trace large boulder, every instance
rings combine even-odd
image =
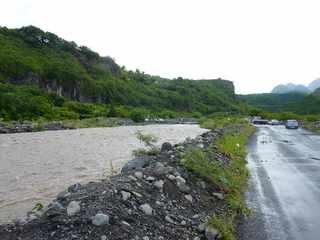
[[[161,148],[161,152],[167,152],[171,150],[172,150],[172,145],[170,144],[172,143],[167,142],[163,143]]]
[[[121,172],[124,173],[134,170],[138,170],[147,167],[150,163],[152,159],[152,157],[150,156],[141,156],[143,157],[138,157],[130,161],[122,168]]]

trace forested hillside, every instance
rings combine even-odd
[[[239,95],[239,99],[246,101],[250,106],[263,109],[267,111],[279,111],[283,110],[286,106],[288,104],[296,103],[302,101],[306,95],[307,94],[297,93],[276,94],[274,93],[262,93],[264,94],[259,94]]]
[[[276,112],[291,112],[299,114],[320,114],[320,97],[317,90],[313,93],[308,95],[299,93],[273,94],[275,93],[255,94],[243,95],[237,96],[242,100],[249,104],[252,107],[261,109],[265,111]]]
[[[55,119],[84,116],[78,108],[90,108],[90,116],[97,115],[108,115],[111,111],[114,116],[118,112],[113,110],[114,106],[130,111],[134,108],[147,110],[157,114],[170,111],[175,113],[206,114],[222,111],[241,111],[235,97],[233,83],[225,80],[191,80],[179,78],[171,80],[149,75],[138,70],[134,71],[129,71],[115,63],[111,57],[102,57],[97,53],[84,46],[79,46],[75,43],[66,41],[51,33],[43,31],[33,26],[16,29],[0,28],[0,118],[8,120],[34,119],[41,117]],[[75,102],[87,103],[83,105]]]

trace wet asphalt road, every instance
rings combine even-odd
[[[242,240],[297,240],[320,240],[320,136],[302,129],[294,130],[288,130],[283,126],[257,126],[257,131],[250,141],[247,160],[251,175],[248,191],[246,195],[246,199],[249,206],[253,211],[253,216],[249,219],[244,220],[241,224],[238,230],[239,239]]]

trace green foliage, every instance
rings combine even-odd
[[[54,120],[89,118],[103,116],[107,116],[107,107],[103,105],[93,104],[84,104],[77,102],[69,101],[66,99],[57,95],[49,93],[45,93],[36,87],[32,86],[17,86],[9,84],[0,83],[0,116],[4,121],[19,120],[19,121],[26,120],[34,120],[36,121],[41,119]]]
[[[257,94],[241,95],[237,96],[242,100],[246,101],[248,104],[254,108],[262,109],[268,111],[273,111],[275,112],[283,110],[287,104],[290,104],[302,101],[306,95],[301,93],[292,93],[282,94],[268,93],[264,93],[262,94]],[[257,114],[252,114],[255,115]]]
[[[15,113],[14,108],[9,113],[5,113],[8,120],[23,119],[33,119],[38,117],[55,118],[61,118],[69,116],[77,117],[73,114],[67,114],[66,111],[78,114],[80,119],[99,115],[105,117],[108,113],[107,109],[74,103],[70,103],[69,100],[76,101],[83,100],[94,103],[110,105],[109,117],[130,117],[136,121],[140,121],[149,114],[155,117],[166,118],[185,116],[199,117],[216,112],[235,112],[244,111],[235,98],[234,90],[232,82],[221,80],[203,80],[193,81],[181,78],[172,80],[146,74],[140,71],[128,71],[123,67],[119,67],[111,57],[101,57],[95,52],[84,46],[79,47],[73,42],[66,41],[53,34],[32,26],[19,29],[0,28],[0,82],[16,84],[33,84],[45,90],[50,87],[53,91],[60,91],[68,100],[52,95],[43,97],[44,93],[39,90],[37,94],[42,98],[27,101],[24,106],[33,105],[29,108],[36,109],[35,113],[25,114]],[[63,107],[60,116],[49,110],[50,104],[55,107]],[[35,106],[34,101],[39,101],[41,106]],[[14,102],[12,108],[19,104]],[[45,110],[51,113],[44,114]],[[44,104],[47,100],[49,105]]]
[[[151,134],[144,134],[142,131],[138,130],[135,134],[138,140],[145,145],[145,148],[140,148],[136,150],[133,151],[133,154],[135,157],[147,155],[155,155],[159,153],[160,151],[159,146],[158,148],[155,144],[157,143],[158,139],[157,137]]]
[[[35,213],[43,209],[44,207],[43,203],[39,202],[37,202],[32,210],[33,213]]]
[[[143,122],[147,116],[148,113],[146,113],[148,112],[142,109],[134,109],[130,114],[130,118],[135,122]]]
[[[117,111],[116,110],[114,105],[112,104],[111,103],[110,109],[108,115],[108,117],[117,117],[118,115]]]
[[[154,145],[158,140],[159,139],[155,136],[151,134],[144,134],[142,131],[138,130],[135,134],[138,140],[142,143],[144,143],[147,147],[154,146]]]
[[[223,240],[233,240],[237,239],[235,237],[234,223],[232,218],[228,217],[224,218],[216,216],[214,216],[210,218],[207,224],[210,226],[211,226],[218,230],[221,235]]]
[[[317,92],[309,95],[298,93],[276,94],[271,93],[265,94],[258,94],[242,95],[238,97],[247,102],[252,108],[249,114],[253,116],[262,115],[261,112],[272,112],[276,113],[287,112],[291,112],[296,114],[305,115],[316,114],[320,114],[320,98],[317,94]]]

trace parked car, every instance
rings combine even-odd
[[[285,126],[287,129],[297,129],[299,128],[299,124],[297,120],[287,120]]]
[[[275,119],[273,119],[268,123],[271,125],[280,125],[281,123],[281,122]]]
[[[254,124],[264,124],[262,125],[267,124],[268,124],[268,120],[263,119],[259,118],[254,118],[250,121]]]

